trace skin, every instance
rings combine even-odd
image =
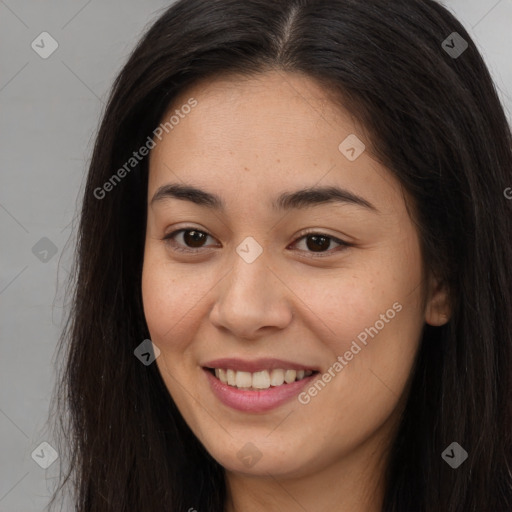
[[[441,325],[449,319],[446,291],[423,267],[418,234],[406,208],[404,192],[390,171],[372,159],[363,129],[316,82],[300,74],[271,71],[248,78],[226,77],[197,84],[176,98],[166,118],[193,96],[199,104],[159,141],[149,156],[148,206],[158,187],[171,182],[187,183],[220,195],[227,205],[225,214],[172,197],[149,205],[142,282],[144,310],[152,341],[161,351],[156,364],[183,417],[203,445],[225,469],[228,495],[226,511],[330,511],[372,512],[381,510],[384,487],[383,473],[391,441],[404,400],[424,324]],[[403,307],[306,406],[294,399],[266,413],[247,413],[233,410],[219,402],[209,387],[200,363],[220,357],[258,358],[273,357],[320,367],[324,373],[348,350],[359,333],[372,326],[397,302]],[[356,193],[374,205],[378,212],[353,204],[328,203],[288,212],[273,212],[269,201],[279,194],[314,185],[336,185]],[[198,253],[178,253],[162,237],[181,228],[196,229],[211,235],[193,246],[183,232],[174,236],[175,246],[200,249]],[[368,147],[355,161],[349,161],[337,147],[350,134],[356,134]],[[249,235],[257,241],[264,252],[250,265],[239,256],[235,248]],[[342,248],[334,240],[322,250],[309,247],[302,231],[324,234],[353,244]],[[263,456],[251,468],[245,466],[236,454],[250,441]]]

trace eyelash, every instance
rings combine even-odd
[[[194,231],[209,236],[213,236],[204,231],[196,229],[195,227],[185,227],[187,228],[182,228],[164,236],[161,240],[165,242],[166,244],[171,245],[173,250],[178,252],[192,254],[200,252],[203,248],[199,248],[193,249],[189,248],[185,248],[175,245],[177,243],[172,239],[179,233],[190,231]],[[306,237],[314,235],[324,237],[341,245],[337,248],[342,250],[352,246],[353,245],[327,234],[314,231],[301,233],[300,236],[292,243],[294,244]],[[319,258],[331,256],[333,255],[330,249],[328,251],[317,253],[303,250],[300,252],[305,252],[313,255],[307,257]]]

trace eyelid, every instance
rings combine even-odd
[[[189,248],[176,246],[173,239],[177,234],[188,231],[196,231],[213,238],[215,237],[205,230],[197,228],[194,226],[186,226],[165,235],[161,240],[170,245],[175,245],[172,250],[183,253],[194,254],[202,251],[206,247],[194,248]],[[291,245],[294,245],[307,236],[311,236],[315,235],[324,237],[338,244],[340,246],[336,249],[345,249],[353,246],[353,244],[323,232],[321,229],[311,229],[301,231],[294,240]],[[303,250],[298,251],[309,255],[307,257],[315,258],[328,257],[334,255],[333,248],[326,251],[317,253]]]
[[[353,244],[334,236],[324,232],[320,229],[307,229],[298,233],[291,245],[294,245],[304,238],[315,235],[319,236],[324,237],[338,244],[338,247],[333,249],[331,248],[324,252],[317,253],[310,251],[300,250],[300,252],[306,254],[306,257],[316,259],[324,257],[329,257],[333,256],[346,249],[353,246]]]
[[[177,234],[188,231],[196,231],[206,235],[212,238],[214,238],[211,234],[206,231],[202,229],[197,228],[193,226],[186,226],[175,230],[170,233],[165,235],[161,240],[165,243],[173,246],[173,250],[177,251],[177,252],[193,254],[202,251],[205,247],[199,248],[189,248],[177,246],[176,247],[175,242],[173,239]]]

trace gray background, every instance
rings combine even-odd
[[[111,84],[142,32],[172,2],[161,0],[56,1],[0,0],[0,123],[2,146],[0,157],[0,215],[1,239],[0,300],[0,512],[22,512],[43,511],[58,471],[59,459],[46,470],[38,466],[31,455],[42,442],[53,442],[45,430],[51,394],[55,380],[54,362],[56,345],[62,326],[65,303],[64,291],[74,240],[75,220],[96,129]],[[470,33],[491,70],[508,116],[512,120],[512,0],[446,0],[443,4],[453,11]],[[30,45],[43,32],[48,32],[58,43],[58,49],[46,59],[41,58]]]

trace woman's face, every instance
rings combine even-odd
[[[441,299],[423,274],[419,240],[396,178],[364,150],[354,135],[369,146],[361,130],[346,112],[339,109],[316,83],[300,75],[271,72],[249,79],[223,79],[197,85],[178,97],[163,122],[174,116],[150,153],[147,227],[142,282],[144,310],[152,341],[161,352],[155,362],[169,391],[188,425],[213,457],[228,470],[258,475],[302,476],[355,457],[364,457],[389,438],[398,415],[425,321],[438,326],[443,321],[433,303]],[[192,187],[201,191],[176,197],[169,186]]]

